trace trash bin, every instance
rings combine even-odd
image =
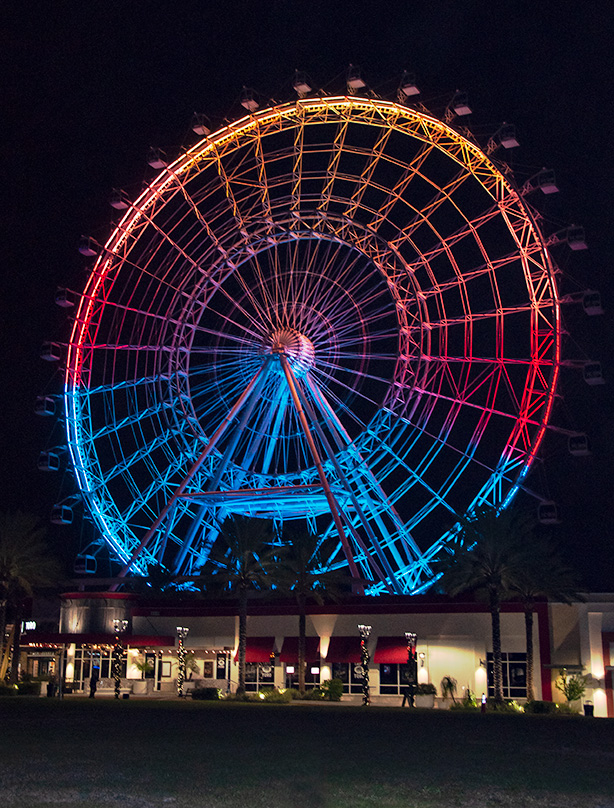
[[[594,705],[591,703],[586,703],[583,705],[584,715],[587,717],[593,717],[594,715]]]

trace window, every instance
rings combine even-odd
[[[268,663],[246,663],[245,679],[246,685],[246,691],[257,691],[263,687],[274,687],[274,666]]]
[[[47,657],[38,657],[28,656],[28,660],[27,665],[29,674],[34,677],[49,677],[55,675],[55,657],[51,656]]]
[[[319,664],[313,663],[306,663],[305,680],[305,688],[310,689],[318,685],[320,681]],[[298,688],[298,682],[299,678],[298,673],[298,663],[286,663],[285,683],[285,687],[290,688]],[[311,673],[311,667],[318,667],[318,673]],[[294,668],[293,672],[288,672],[287,667]]]
[[[504,698],[518,698],[526,697],[526,653],[512,653],[502,652],[503,694]],[[487,653],[488,693],[489,696],[494,696],[494,674],[493,653]]]
[[[359,694],[362,693],[362,683],[363,679],[362,672],[362,668],[360,664],[350,663],[333,663],[332,668],[332,677],[339,679],[343,682],[343,693]]]
[[[89,680],[92,675],[92,670],[96,671],[99,679],[109,679],[113,677],[113,659],[112,657],[113,649],[109,647],[98,649],[83,648],[77,647],[75,651],[74,672],[74,687],[81,690],[88,686],[89,688]],[[121,677],[125,678],[127,674],[127,664],[125,650],[121,668]]]
[[[399,695],[402,688],[408,684],[409,668],[408,664],[387,663],[385,664],[380,664],[380,694],[394,694]]]

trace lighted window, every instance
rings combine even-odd
[[[512,699],[526,697],[526,678],[527,672],[526,653],[514,652],[502,652],[503,696]],[[494,696],[493,653],[487,653],[488,693],[489,696]]]
[[[245,675],[246,691],[256,691],[263,687],[272,687],[274,684],[274,666],[269,663],[246,663],[246,671]]]

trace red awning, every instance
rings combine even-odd
[[[390,664],[402,664],[407,663],[408,659],[407,643],[404,638],[380,636],[377,641],[377,645],[373,660],[375,664],[383,663]]]
[[[357,664],[361,662],[360,637],[356,636],[332,636],[330,640],[326,658],[328,662],[350,663]]]
[[[292,663],[296,664],[298,661],[298,637],[285,637],[279,658],[282,663]],[[305,660],[307,664],[319,663],[320,659],[319,654],[320,637],[305,637]]]
[[[246,647],[246,663],[269,663],[273,649],[275,637],[248,637]],[[238,659],[238,651],[234,658],[236,662]]]

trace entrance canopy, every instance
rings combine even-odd
[[[269,663],[271,660],[275,638],[273,637],[248,637],[246,647],[246,663]],[[234,660],[238,660],[238,650]]]
[[[408,659],[407,643],[404,638],[380,636],[377,641],[377,645],[373,660],[374,664],[402,664],[407,663]]]
[[[298,661],[298,637],[285,637],[283,643],[280,655],[280,661],[284,663],[292,663],[296,664]],[[305,660],[307,664],[319,663],[319,651],[320,637],[305,637]]]
[[[360,639],[358,636],[333,636],[330,640],[326,658],[328,662],[347,663],[359,664],[361,660]]]

